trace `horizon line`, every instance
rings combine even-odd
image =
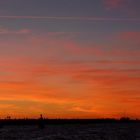
[[[40,115],[42,115],[44,119],[48,119],[52,120],[53,119],[68,120],[76,120],[74,119],[83,120],[90,120],[94,119],[92,120],[101,119],[113,119],[117,120],[124,119],[125,118],[126,120],[126,118],[132,120],[138,120],[136,119],[140,120],[140,118],[138,117],[123,116],[117,117],[48,117],[44,115],[41,114],[37,117],[28,117],[30,116],[26,117],[28,116],[22,117],[12,116],[0,117],[0,120],[7,120],[11,119],[9,120],[20,119],[36,119],[40,118]]]

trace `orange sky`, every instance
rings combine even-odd
[[[98,118],[111,117],[118,118],[123,116],[127,116],[133,118],[140,118],[140,110],[139,112],[140,103],[140,25],[139,9],[137,6],[139,2],[134,1],[132,6],[132,0],[128,2],[120,0],[95,0],[94,3],[89,0],[81,0],[81,5],[79,8],[79,3],[72,1],[64,6],[62,3],[56,4],[49,0],[46,3],[41,0],[39,2],[31,0],[28,4],[26,0],[21,2],[19,10],[16,5],[19,5],[19,1],[15,0],[14,4],[9,1],[0,1],[0,119],[10,115],[12,118],[17,117],[39,117],[39,114],[43,114],[45,117],[54,118]]]
[[[36,36],[30,35],[25,38],[17,40],[1,41],[0,45],[10,49],[13,51],[6,55],[1,55],[0,64],[0,94],[1,94],[0,98],[1,102],[0,107],[0,113],[2,117],[9,115],[19,117],[37,117],[41,112],[47,117],[55,118],[56,117],[77,117],[83,118],[100,117],[118,117],[122,116],[139,117],[139,105],[140,107],[139,97],[140,87],[139,89],[140,77],[139,79],[140,70],[136,68],[140,63],[138,60],[129,60],[126,58],[138,58],[139,52],[135,51],[131,52],[124,51],[118,51],[111,50],[103,51],[96,48],[92,48],[93,42],[86,47],[84,44],[74,41],[73,37],[74,32],[71,36],[61,37],[64,33],[55,33],[50,35]],[[109,58],[111,59],[105,60],[101,57]],[[123,56],[127,60],[121,60]],[[93,60],[98,58],[102,58],[100,60]],[[60,38],[56,39],[59,34]],[[48,46],[46,48],[42,46]]]

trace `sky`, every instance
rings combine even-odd
[[[51,118],[119,118],[123,116],[127,116],[133,118],[140,118],[140,36],[140,0],[0,0],[0,119],[9,116],[19,118],[27,117],[36,118],[41,114],[46,117]]]

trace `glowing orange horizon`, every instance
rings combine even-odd
[[[14,118],[15,117],[38,117],[39,114],[44,114],[45,117],[54,118],[119,118],[123,116],[127,116],[133,118],[140,118],[139,108],[140,104],[139,99],[140,87],[139,89],[140,77],[139,79],[140,70],[136,68],[139,64],[139,60],[120,60],[122,56],[125,57],[138,57],[140,53],[139,51],[128,52],[126,51],[120,51],[116,52],[113,50],[102,51],[103,46],[100,46],[100,50],[98,47],[93,49],[91,46],[96,45],[91,43],[85,47],[85,44],[81,44],[70,39],[64,37],[57,39],[58,33],[51,34],[52,35],[34,36],[20,40],[1,41],[0,45],[4,47],[12,48],[13,55],[3,56],[0,57],[0,77],[1,75],[0,84],[0,116],[5,117],[9,115]],[[84,58],[92,57],[93,55],[101,60],[81,60]],[[20,55],[14,53],[14,51],[18,51]],[[74,59],[68,61],[67,57]],[[110,59],[105,61],[103,57]],[[116,57],[118,58],[115,60],[110,60],[112,59]],[[60,32],[59,36],[63,36]],[[77,56],[78,60],[74,60]],[[130,38],[130,35],[125,38]]]

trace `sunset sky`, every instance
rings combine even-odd
[[[12,117],[39,117],[40,113],[49,118],[96,118],[113,117],[118,118],[122,116],[127,116],[133,118],[140,118],[140,32],[140,0],[0,0],[0,119],[9,115]]]

